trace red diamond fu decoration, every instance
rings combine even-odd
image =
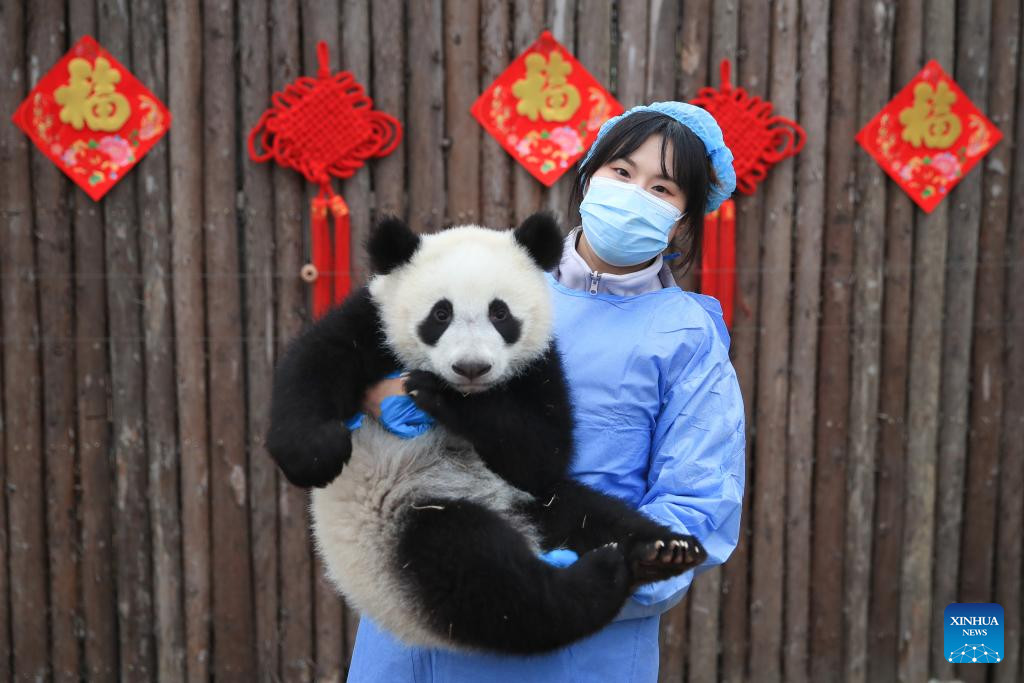
[[[926,212],[931,212],[948,194],[951,190],[1002,137],[1001,133],[973,104],[952,78],[945,73],[937,61],[931,60],[858,134],[855,139],[909,195]]]
[[[491,85],[474,103],[471,112],[484,128],[521,164],[543,184],[550,186],[581,157],[593,142],[601,125],[608,119],[621,113],[624,109],[604,88],[548,31],[544,31]]]
[[[81,38],[37,84],[13,115],[13,120],[31,139],[40,150],[86,192],[94,200],[98,200],[130,170],[168,130],[172,118],[164,105],[121,64],[89,35]]]

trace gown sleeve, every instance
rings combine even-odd
[[[738,544],[745,477],[745,423],[743,402],[736,374],[728,355],[728,336],[723,340],[710,320],[708,326],[687,331],[687,338],[681,346],[693,351],[667,392],[655,424],[646,492],[638,506],[642,512],[678,532],[695,536],[707,550],[708,558],[701,566],[671,579],[641,587],[627,602],[615,620],[652,616],[666,611],[681,601],[695,576],[725,562]]]

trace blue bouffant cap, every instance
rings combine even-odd
[[[733,155],[725,144],[722,131],[712,115],[704,109],[687,103],[672,101],[667,101],[632,107],[621,115],[611,118],[602,125],[594,142],[584,159],[584,163],[589,159],[600,139],[615,125],[623,119],[637,112],[652,111],[669,116],[688,128],[703,142],[718,182],[710,185],[707,201],[706,212],[711,213],[733,194],[736,186],[736,177],[733,165]]]

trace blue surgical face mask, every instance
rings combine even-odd
[[[593,177],[580,206],[584,234],[589,244],[599,258],[609,264],[621,267],[636,265],[652,259],[667,247],[669,231],[685,215],[674,206],[654,196],[638,185],[604,177]]]

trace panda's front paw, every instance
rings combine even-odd
[[[412,370],[405,381],[405,390],[419,408],[436,418],[442,418],[446,404],[446,385],[443,379],[431,372],[419,370]]]
[[[304,488],[313,487],[323,488],[332,482],[341,472],[351,455],[351,433],[344,425],[334,421],[323,423],[299,436],[272,429],[268,437],[267,448],[277,462],[287,479],[293,484]]]

